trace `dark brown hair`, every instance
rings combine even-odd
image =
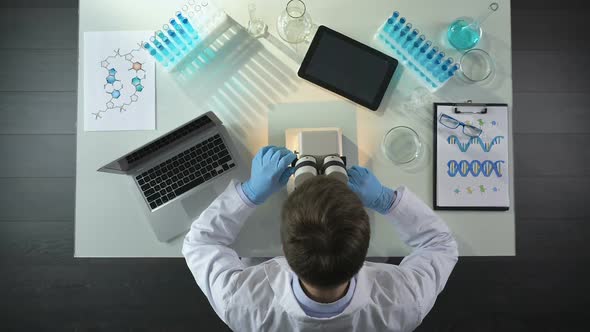
[[[369,219],[361,201],[356,194],[349,189],[347,185],[328,176],[317,176],[306,181],[289,196],[282,209],[281,238],[285,255],[288,262],[293,271],[304,281],[316,287],[333,288],[351,279],[361,268],[365,260],[370,240],[370,228]]]

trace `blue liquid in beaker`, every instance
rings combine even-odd
[[[452,46],[459,50],[464,50],[473,48],[479,41],[481,37],[481,28],[477,25],[474,26],[472,23],[464,19],[457,19],[450,25],[448,29],[447,34],[448,39]]]

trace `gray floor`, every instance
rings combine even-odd
[[[180,259],[73,260],[73,254],[77,45],[77,2],[73,0],[52,1],[50,5],[41,0],[13,1],[0,4],[0,64],[0,196],[0,330],[84,330],[94,328],[109,330],[224,330]],[[575,331],[590,303],[590,252],[585,244],[590,232],[590,206],[587,202],[590,185],[590,84],[589,36],[583,33],[590,13],[583,1],[514,1],[513,6],[513,57],[517,235],[517,257],[464,258],[460,261],[445,290],[419,331]],[[562,29],[547,22],[563,22]]]

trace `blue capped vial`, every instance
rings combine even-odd
[[[157,36],[168,49],[177,56],[180,56],[181,52],[180,51],[172,41],[160,30],[159,30],[155,32]]]
[[[166,67],[168,65],[168,61],[152,46],[148,43],[144,43],[143,46],[146,51],[160,63],[164,66]]]
[[[173,18],[171,18],[169,22],[173,26],[176,31],[181,37],[188,45],[192,45],[193,44],[192,39],[188,34],[177,21]]]
[[[410,54],[413,58],[417,58],[420,53],[421,49],[421,45],[425,42],[425,37],[424,35],[420,35],[413,43],[412,48],[411,46]]]
[[[178,20],[182,25],[187,32],[191,35],[193,39],[198,39],[198,33],[188,19],[184,16],[182,14],[179,10],[177,13],[176,11],[176,16]]]

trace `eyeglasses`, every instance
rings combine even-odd
[[[439,122],[446,127],[451,129],[455,129],[462,125],[463,129],[463,133],[468,136],[473,137],[479,137],[482,132],[482,129],[476,127],[471,125],[469,125],[443,113],[439,118]]]

